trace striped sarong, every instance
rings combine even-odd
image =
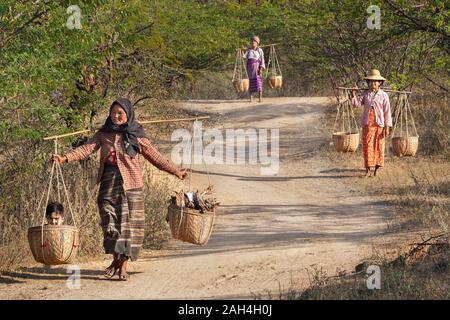
[[[258,75],[258,71],[260,66],[260,60],[254,59],[247,59],[247,72],[249,80],[249,90],[251,93],[256,92],[260,93],[261,91],[262,93],[262,81],[261,76]]]
[[[137,261],[144,237],[144,200],[142,188],[124,191],[123,186],[123,179],[117,166],[105,166],[102,176],[97,202],[98,204],[102,228],[104,236],[104,248],[106,254],[112,254],[121,257],[129,257],[133,261]]]
[[[369,116],[368,115],[369,121],[368,125],[363,127],[363,133],[362,137],[363,147],[364,165],[366,169],[371,167],[378,166],[382,167],[384,164],[384,160],[385,138],[381,138],[381,135],[383,128],[376,125],[375,120],[375,116],[374,109],[370,107]]]

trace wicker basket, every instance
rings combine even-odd
[[[391,140],[394,155],[399,157],[406,156],[415,156],[416,153],[418,148],[418,136],[411,136],[407,137],[393,137]]]
[[[237,93],[247,92],[249,88],[249,81],[248,79],[236,80],[238,79],[234,80],[233,81],[233,85]]]
[[[282,76],[273,76],[268,78],[267,79],[267,83],[270,89],[278,89],[282,87]]]
[[[357,150],[359,143],[359,133],[357,132],[336,132],[334,133],[333,134],[333,143],[337,152],[353,152]]]
[[[278,89],[282,87],[282,76],[276,76],[275,88]]]
[[[189,208],[182,208],[176,205],[172,204],[168,207],[168,218],[172,236],[176,239],[198,245],[205,245],[209,240],[213,227],[215,216],[215,209],[209,212],[201,213],[197,210]]]
[[[55,265],[71,263],[76,256],[79,245],[79,235],[78,230],[76,227],[68,225],[61,226],[48,225],[40,226],[28,228],[28,240],[34,259],[38,262],[48,265]]]

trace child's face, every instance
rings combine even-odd
[[[60,212],[52,212],[50,216],[48,217],[47,218],[47,223],[50,225],[58,225],[58,226],[62,224],[64,220]]]

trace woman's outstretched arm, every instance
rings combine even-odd
[[[144,157],[146,159],[156,167],[159,169],[174,175],[183,180],[186,175],[186,170],[181,170],[173,164],[170,161],[160,154],[152,144],[148,138],[144,138],[140,137],[138,141],[141,147],[141,153]]]
[[[101,142],[100,135],[101,137],[101,132],[97,131],[91,139],[90,139],[84,144],[67,153],[66,155],[62,156],[57,155],[53,155],[53,159],[59,162],[69,162],[82,160],[86,158],[94,152],[98,150],[100,146]]]

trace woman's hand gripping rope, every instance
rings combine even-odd
[[[67,156],[62,156],[57,154],[53,154],[51,158],[52,161],[55,162],[59,163],[59,164],[63,163],[68,162],[68,160]]]

